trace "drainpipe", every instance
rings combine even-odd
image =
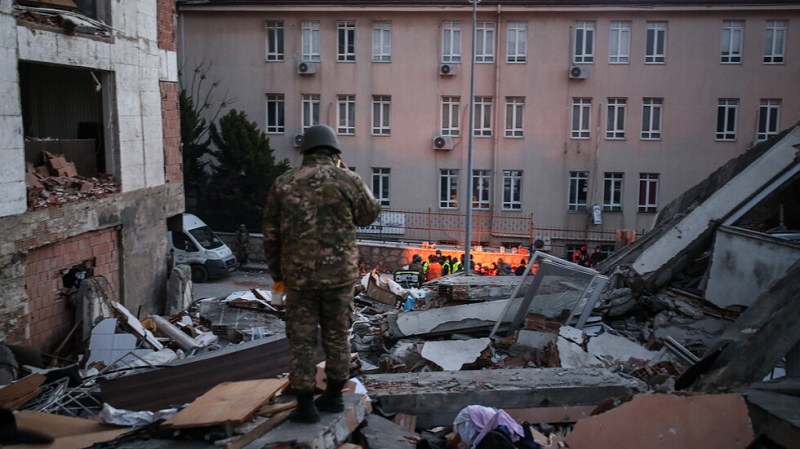
[[[502,177],[497,173],[498,165],[500,139],[500,130],[505,128],[501,124],[502,114],[500,114],[500,110],[502,103],[499,96],[500,78],[501,71],[500,69],[501,63],[500,59],[501,55],[498,53],[495,63],[495,79],[494,96],[497,100],[497,105],[494,112],[494,118],[495,128],[499,131],[494,133],[492,145],[493,145],[492,169],[491,173],[493,174],[492,185],[496,187],[493,191],[494,200],[492,202],[492,216],[496,215],[499,209],[498,204],[502,203]],[[501,6],[499,3],[496,8],[497,24],[497,31],[496,35],[498,40],[497,47],[499,53],[500,46],[499,44],[501,25]]]

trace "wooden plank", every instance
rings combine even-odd
[[[117,429],[78,435],[74,435],[56,438],[52,443],[43,445],[39,444],[16,444],[12,446],[15,449],[82,449],[92,446],[96,443],[106,442],[114,439],[121,435],[130,431],[130,428],[121,428]]]
[[[38,388],[45,382],[46,378],[43,374],[34,373],[23,378],[17,381],[7,385],[0,390],[0,407],[10,410],[14,410],[23,405],[42,391]]]
[[[239,438],[224,445],[222,449],[240,449],[284,422],[288,417],[291,412],[288,409],[274,416],[253,428],[244,434]]]
[[[94,420],[47,413],[26,411],[24,410],[15,414],[16,423],[19,428],[37,429],[45,432],[49,435],[55,438],[100,432],[117,429],[117,426],[106,425]]]
[[[296,407],[296,401],[288,401],[290,402],[285,402],[270,404],[265,405],[258,410],[257,415],[262,416],[267,416],[282,412],[282,411],[291,409]]]
[[[193,402],[163,424],[177,428],[196,427],[203,427],[231,423],[239,423],[249,420],[254,415],[256,411],[278,392],[284,389],[289,383],[288,379],[261,379],[248,381],[223,383],[216,386]]]

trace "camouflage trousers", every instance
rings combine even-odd
[[[285,312],[286,332],[290,346],[290,383],[296,391],[305,391],[314,390],[316,383],[316,370],[315,357],[319,327],[321,343],[325,353],[325,373],[328,379],[345,380],[349,378],[350,350],[349,331],[353,321],[353,286],[342,288],[306,291],[286,290]]]

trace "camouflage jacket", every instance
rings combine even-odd
[[[301,167],[291,170],[278,178],[268,192],[263,223],[263,246],[271,275],[275,281],[283,280],[287,288],[298,290],[326,289],[342,287],[352,284],[357,276],[358,250],[356,244],[356,226],[366,226],[373,222],[380,214],[380,205],[358,175],[350,170],[338,168],[330,155],[311,154],[305,156]]]

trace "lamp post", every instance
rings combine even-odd
[[[466,194],[467,202],[465,222],[465,262],[464,273],[468,276],[472,275],[471,260],[471,235],[473,200],[472,202],[473,186],[473,180],[472,176],[473,166],[474,115],[475,103],[475,70],[477,25],[476,27],[477,13],[477,3],[481,0],[468,0],[472,5],[472,30],[471,63],[470,98],[468,148],[467,173],[467,190]]]

